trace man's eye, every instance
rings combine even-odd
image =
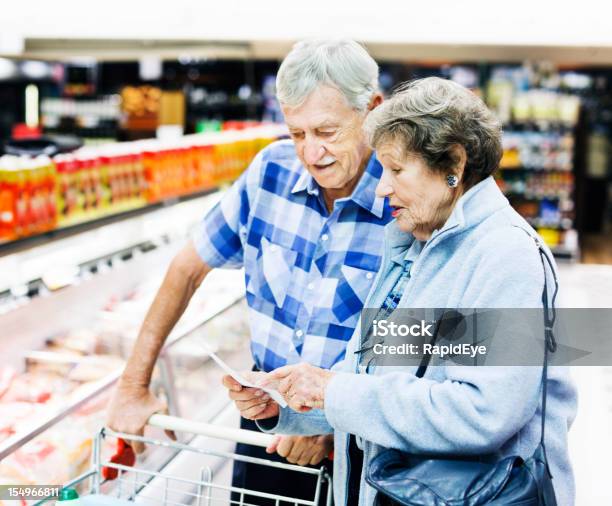
[[[294,139],[299,139],[303,138],[303,132],[290,132],[290,136]]]
[[[333,136],[336,132],[334,131],[318,131],[318,134],[322,137],[329,137]]]
[[[395,174],[397,174],[401,172],[401,169],[397,168],[391,168],[390,171]]]

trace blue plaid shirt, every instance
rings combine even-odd
[[[269,371],[284,365],[305,361],[327,369],[343,358],[346,345],[353,332],[374,277],[380,266],[384,239],[383,226],[390,221],[390,210],[385,200],[375,196],[375,189],[383,169],[373,154],[352,195],[335,201],[332,213],[328,212],[318,185],[298,160],[292,140],[274,142],[258,154],[245,172],[204,219],[192,237],[200,257],[211,267],[245,268],[246,296],[250,310],[251,348],[256,365],[262,370]]]

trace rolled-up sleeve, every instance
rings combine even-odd
[[[243,239],[240,232],[247,226],[253,200],[258,187],[262,168],[264,150],[255,157],[249,167],[231,187],[218,203],[212,208],[194,230],[190,236],[201,259],[211,267],[239,268],[243,266]]]

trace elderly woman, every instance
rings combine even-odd
[[[376,193],[389,198],[395,220],[385,227],[385,251],[381,268],[364,307],[390,312],[398,308],[540,308],[545,273],[532,237],[537,234],[511,207],[492,178],[501,158],[501,125],[477,96],[454,82],[429,77],[409,84],[369,114],[365,129],[385,170]],[[363,480],[370,461],[383,449],[392,448],[413,454],[531,456],[539,443],[541,414],[541,367],[479,367],[457,366],[429,367],[422,378],[415,376],[416,367],[364,367],[355,351],[365,347],[359,326],[349,344],[345,360],[330,371],[303,364],[284,367],[269,374],[265,384],[274,382],[290,406],[281,410],[273,401],[254,396],[251,402],[242,401],[238,407],[265,429],[276,433],[335,434],[334,491],[336,506],[372,505],[376,491]],[[549,368],[547,384],[546,448],[558,503],[567,506],[574,503],[573,479],[567,451],[567,432],[576,412],[576,394],[565,368]],[[352,434],[363,453],[362,469],[355,469],[360,454],[349,442]],[[553,286],[552,273],[548,272],[549,286]]]

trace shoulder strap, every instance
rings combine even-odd
[[[533,235],[527,230],[517,225],[513,225],[526,233],[535,243],[539,253],[544,273],[544,285],[541,299],[543,304],[544,334],[545,341],[544,346],[544,357],[541,382],[542,386],[542,407],[540,444],[544,451],[545,459],[546,455],[544,442],[547,398],[548,358],[548,352],[555,352],[557,348],[557,344],[554,335],[553,330],[556,317],[556,299],[559,288],[558,280],[551,260],[545,250],[539,238]],[[551,303],[549,303],[546,264],[547,263],[554,281],[554,289]]]
[[[542,297],[544,320],[544,334],[545,338],[544,355],[544,361],[542,375],[542,409],[541,432],[540,444],[544,447],[546,408],[547,395],[548,357],[548,352],[555,352],[557,348],[557,344],[553,333],[553,329],[556,318],[556,313],[555,302],[559,287],[555,272],[551,261],[538,238],[534,237],[529,234],[534,240],[538,248],[542,265],[544,272],[544,287]],[[549,305],[547,282],[546,269],[545,260],[548,264],[554,280],[555,285],[551,304]]]

